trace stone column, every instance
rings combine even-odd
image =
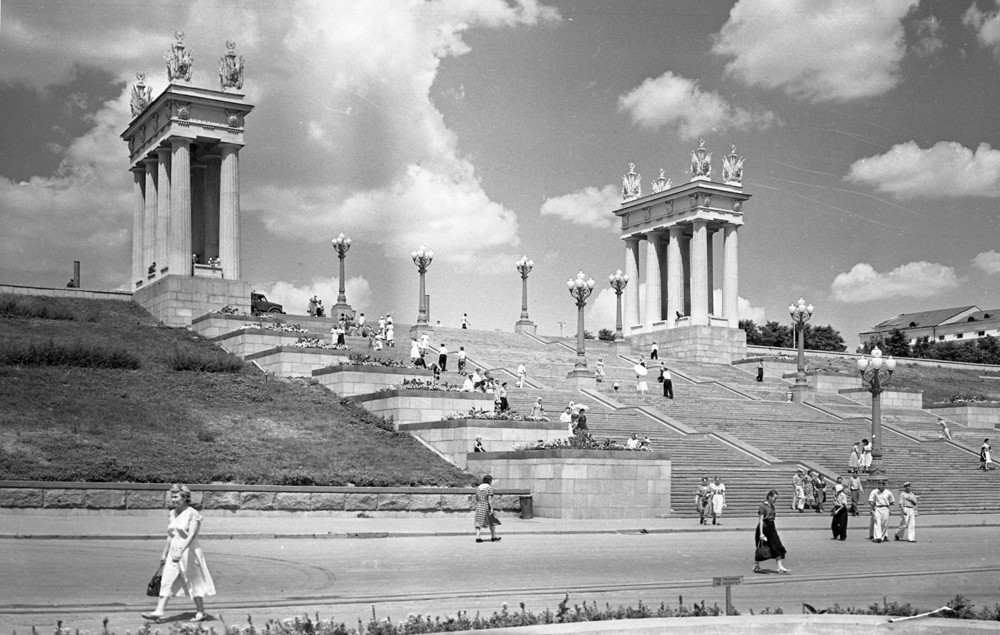
[[[206,157],[206,168],[204,197],[205,211],[205,239],[206,259],[219,257],[220,189],[220,175],[221,165],[220,156],[212,154]]]
[[[706,239],[707,247],[707,311],[709,315],[715,315],[714,294],[714,236],[717,230],[707,229]]]
[[[638,244],[640,239],[636,237],[629,237],[625,239],[626,245],[626,255],[625,272],[629,278],[629,282],[624,291],[624,333],[628,335],[632,326],[641,325],[639,307],[639,257]]]
[[[145,218],[145,166],[137,165],[131,169],[133,176],[134,203],[132,238],[132,260],[130,289],[134,290],[144,278],[145,269],[143,265],[143,253]]]
[[[168,267],[168,236],[170,216],[171,190],[171,148],[160,147],[156,149],[158,161],[157,194],[158,194],[155,239],[154,259],[156,263],[156,275]]]
[[[724,238],[724,268],[723,291],[723,312],[728,321],[729,328],[737,328],[739,320],[738,299],[738,283],[739,279],[738,264],[738,225],[726,224]]]
[[[144,191],[145,197],[145,210],[143,228],[143,249],[141,279],[146,280],[148,276],[148,269],[155,259],[156,232],[158,216],[157,212],[158,206],[157,182],[158,162],[155,157],[148,157],[142,160],[145,166],[145,187]]]
[[[647,331],[652,329],[654,322],[662,321],[661,308],[661,287],[659,253],[658,244],[662,231],[647,231],[646,239],[647,243],[646,252],[645,283],[645,309],[644,322]]]
[[[691,241],[690,261],[691,313],[691,325],[708,325],[707,278],[708,267],[707,262],[707,221],[700,219],[692,220],[693,234]]]
[[[683,306],[681,313],[686,316],[691,316],[691,283],[690,274],[691,268],[690,255],[690,249],[691,237],[682,232],[680,239],[681,265],[680,275],[683,288]]]
[[[170,218],[168,246],[168,258],[171,275],[189,276],[193,274],[192,260],[191,209],[190,139],[175,137],[171,139],[171,185]]]
[[[240,231],[239,214],[240,210],[239,195],[239,145],[223,143],[220,147],[222,153],[220,179],[219,234],[219,256],[225,279],[237,280],[240,276]]]
[[[681,258],[681,246],[683,227],[676,225],[669,228],[670,239],[667,248],[667,313],[666,318],[669,325],[674,325],[677,313],[685,314],[684,300],[683,269]]]
[[[191,167],[191,227],[192,253],[198,254],[200,264],[207,264],[206,247],[205,196],[206,165],[202,163],[194,163]]]

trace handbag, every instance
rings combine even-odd
[[[146,595],[150,597],[158,597],[160,593],[163,567],[165,565],[161,563],[152,577],[147,586]]]
[[[487,519],[489,525],[493,526],[502,524],[492,511],[490,511]]]
[[[763,541],[758,541],[755,552],[755,561],[762,561],[771,559],[773,557],[769,546]]]

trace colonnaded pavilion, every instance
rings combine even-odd
[[[396,334],[432,331],[436,338],[470,350],[469,370],[480,369],[514,385],[518,363],[530,369],[524,387],[509,389],[511,409],[526,414],[540,397],[551,421],[445,420],[444,413],[493,406],[492,394],[378,390],[406,379],[429,380],[430,371],[410,367],[408,345],[369,352],[367,340],[353,333],[346,338],[349,347],[401,365],[376,371],[354,368],[343,351],[289,347],[291,336],[327,337],[334,318],[278,315],[277,320],[300,326],[300,333],[245,328],[245,317],[220,314],[224,306],[249,314],[250,285],[240,271],[240,155],[245,149],[245,125],[253,107],[241,92],[244,65],[231,41],[220,61],[219,88],[191,86],[191,58],[179,33],[168,54],[168,86],[155,98],[141,75],[133,88],[132,117],[122,133],[135,183],[130,298],[166,325],[191,329],[276,377],[309,377],[377,413],[392,417],[399,429],[417,437],[440,457],[475,474],[492,473],[511,489],[531,493],[535,515],[568,518],[611,518],[695,515],[693,496],[701,477],[720,477],[728,486],[728,515],[753,515],[764,492],[772,488],[788,492],[795,469],[814,469],[831,481],[845,473],[851,444],[876,433],[891,486],[913,480],[924,513],[993,511],[1000,506],[1000,488],[968,487],[983,431],[996,425],[969,414],[925,408],[920,395],[885,387],[873,413],[873,391],[858,373],[813,371],[803,377],[790,353],[749,346],[739,324],[739,232],[752,205],[743,185],[744,160],[733,148],[722,160],[721,181],[713,180],[713,160],[703,140],[692,153],[690,173],[676,185],[661,172],[646,195],[634,164],[623,177],[623,202],[609,213],[620,218],[625,272],[619,283],[622,323],[615,342],[576,339],[537,336],[528,315],[528,262],[518,263],[524,281],[521,319],[511,333],[432,327],[421,293],[421,310],[414,328],[396,323]],[[540,440],[551,443],[569,435],[556,416],[569,402],[584,403],[592,437],[622,441],[633,434],[650,440],[652,452],[561,449],[538,451],[526,449]],[[664,399],[652,373],[648,395],[636,392],[636,364],[655,342],[672,379],[676,399]],[[952,420],[952,440],[939,439],[936,421],[940,413]],[[852,356],[811,354],[813,368]],[[594,283],[581,280],[574,293],[583,306]],[[767,355],[765,378],[756,381],[756,361]],[[489,452],[471,453],[475,436],[481,436]],[[599,360],[604,368],[603,382],[594,374]],[[453,371],[441,380],[461,384]]]

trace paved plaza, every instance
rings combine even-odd
[[[506,603],[510,610],[555,608],[567,593],[573,603],[675,605],[681,596],[688,607],[695,602],[724,605],[724,589],[711,587],[714,576],[743,576],[743,584],[733,588],[733,603],[742,614],[781,607],[788,614],[800,614],[804,602],[820,609],[834,605],[861,607],[887,599],[931,610],[962,593],[980,607],[995,602],[1000,566],[991,555],[1000,531],[1000,515],[925,516],[919,519],[917,544],[867,542],[867,518],[853,519],[847,543],[830,540],[829,515],[778,516],[793,575],[752,574],[752,518],[733,518],[720,527],[698,527],[693,520],[672,518],[622,521],[504,520],[500,543],[476,544],[471,531],[471,516],[408,518],[207,517],[202,543],[220,594],[206,600],[215,625],[239,623],[251,614],[256,624],[306,613],[352,624],[373,614],[399,621],[409,613],[452,615],[460,610],[491,613]],[[48,516],[0,515],[0,563],[19,574],[0,578],[0,633],[50,627],[60,620],[67,626],[95,632],[105,616],[114,632],[134,631],[144,623],[139,613],[154,606],[143,594],[162,547],[163,516]],[[194,611],[188,599],[178,597],[167,610],[170,616],[184,621]]]

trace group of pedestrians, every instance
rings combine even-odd
[[[706,525],[707,517],[711,515],[713,525],[721,525],[721,518],[726,505],[726,487],[719,476],[716,476],[714,482],[710,483],[708,477],[704,476],[697,488],[695,494],[695,505],[699,515],[699,525]]]
[[[807,508],[822,514],[827,495],[827,483],[823,475],[810,469],[804,472],[800,467],[792,477],[793,494],[791,506],[793,511],[803,512]]]
[[[559,421],[567,426],[567,431],[570,436],[585,434],[589,434],[589,430],[586,413],[588,406],[571,401],[560,415]]]

